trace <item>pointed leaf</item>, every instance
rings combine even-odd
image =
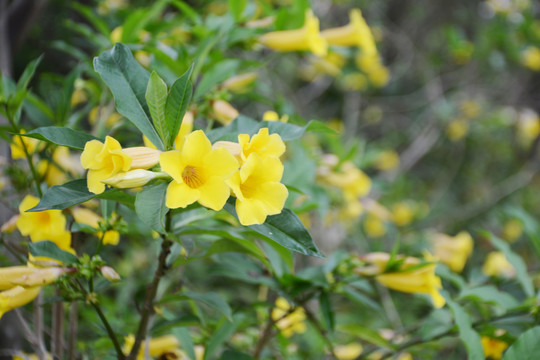
[[[192,92],[192,85],[190,81],[190,77],[193,69],[193,64],[182,76],[175,81],[167,98],[165,113],[166,115],[166,129],[165,133],[166,137],[165,145],[167,149],[171,149],[180,128],[183,117],[191,100]]]
[[[86,143],[97,138],[87,133],[80,132],[69,128],[52,126],[41,127],[24,134],[19,134],[19,135],[33,138],[49,142],[55,144],[79,150],[83,150]]]
[[[41,54],[38,58],[30,62],[25,69],[23,73],[19,79],[17,85],[17,89],[20,90],[27,89],[29,83],[34,75],[36,69],[43,57]]]
[[[166,142],[166,130],[165,107],[167,100],[168,89],[166,84],[154,70],[151,75],[148,84],[145,96],[154,125],[163,142]]]
[[[150,112],[146,103],[145,95],[149,78],[149,73],[134,59],[133,55],[127,46],[118,42],[111,50],[105,51],[96,58],[94,58],[94,67],[111,90],[114,96],[116,105],[118,111],[127,118],[158,148],[163,150],[163,144],[152,124]]]
[[[165,225],[165,216],[169,209],[165,205],[165,197],[168,184],[166,183],[162,183],[155,186],[145,188],[137,194],[135,202],[135,210],[140,219],[151,228],[156,231],[163,234],[166,234]]]
[[[51,258],[60,261],[65,264],[73,264],[78,262],[78,258],[71,253],[63,250],[58,247],[54,242],[46,240],[47,241],[30,242],[28,245],[30,254],[36,257],[40,256]]]

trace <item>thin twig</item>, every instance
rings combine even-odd
[[[64,333],[64,313],[65,313],[62,301],[58,301],[53,304],[52,308],[52,312],[51,351],[52,355],[54,359],[63,359]],[[59,291],[57,288],[56,292],[56,296],[61,296]]]
[[[76,345],[78,329],[78,302],[72,302],[70,306],[69,313],[69,328],[68,344],[67,352],[68,360],[76,360]]]

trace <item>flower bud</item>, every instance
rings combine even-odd
[[[130,169],[148,169],[156,165],[159,161],[159,157],[160,151],[149,147],[132,147],[123,149],[122,148],[122,152],[132,158],[131,166]]]
[[[241,165],[243,162],[241,157],[241,153],[242,149],[239,143],[227,141],[217,141],[212,145],[213,149],[222,148],[224,148],[230,152],[238,161]]]
[[[108,185],[119,188],[133,188],[142,186],[146,184],[153,179],[157,177],[160,173],[139,169],[120,173],[112,177],[101,181]]]
[[[235,109],[231,104],[226,101],[222,100],[218,100],[213,102],[212,106],[213,112],[213,117],[219,122],[224,125],[227,125],[235,119],[239,114],[238,110]]]
[[[108,280],[112,282],[120,281],[121,279],[120,275],[111,267],[107,266],[102,266],[100,269],[101,272],[104,277]]]
[[[22,277],[20,276],[31,274],[39,270],[38,269],[26,266],[13,266],[9,267],[0,268],[0,290],[6,290],[14,287],[13,280]]]
[[[66,270],[62,268],[56,267],[52,267],[50,268],[38,269],[34,272],[20,276],[12,281],[13,285],[18,285],[26,288],[31,287],[40,286],[44,286],[52,283],[56,281]]]
[[[259,74],[252,72],[247,73],[231,77],[222,84],[222,88],[227,89],[235,93],[243,93],[247,92],[248,87],[257,79],[258,75]]]

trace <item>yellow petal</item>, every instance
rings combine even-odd
[[[210,177],[215,176],[222,178],[227,178],[232,175],[232,173],[238,169],[238,162],[235,158],[229,151],[224,148],[219,148],[211,151],[204,159],[204,171],[206,175]]]
[[[182,172],[185,165],[180,151],[176,150],[170,150],[172,151],[165,152],[160,154],[160,163],[162,170],[171,176],[174,180],[178,182],[182,182]]]
[[[230,195],[230,189],[222,179],[218,177],[212,177],[208,178],[204,185],[199,188],[200,192],[200,197],[198,200],[200,204],[204,206],[212,209],[218,211],[222,209]]]
[[[7,290],[12,288],[16,286],[11,282],[14,280],[21,277],[21,276],[31,274],[39,270],[38,269],[26,266],[14,266],[8,267],[0,268],[0,290]]]
[[[108,169],[100,169],[98,170],[89,170],[87,176],[87,186],[89,191],[95,194],[99,194],[104,192],[105,188],[105,184],[100,181],[111,177],[113,172]]]
[[[262,203],[258,200],[245,199],[244,201],[239,201],[237,198],[236,205],[236,211],[241,224],[245,226],[264,223],[267,216],[266,210]]]
[[[173,209],[176,208],[181,207],[183,208],[199,200],[201,193],[198,189],[193,189],[182,183],[172,180],[167,189],[166,196],[166,206]]]
[[[268,215],[273,215],[281,213],[288,195],[288,191],[286,187],[282,184],[277,182],[268,182],[262,184],[257,194],[257,199],[261,201],[265,208]]]
[[[182,155],[185,162],[186,163],[193,166],[199,166],[202,164],[202,160],[206,155],[212,151],[212,147],[210,142],[202,130],[197,130],[186,136],[185,142],[182,151]]]
[[[103,243],[104,245],[108,244],[113,245],[118,245],[120,237],[120,235],[118,231],[114,230],[109,230],[107,231],[106,231],[104,236],[103,239]]]
[[[98,168],[100,167],[100,162],[96,160],[97,155],[101,152],[104,145],[100,141],[96,140],[92,140],[87,142],[86,143],[84,149],[81,155],[81,164],[85,169]]]

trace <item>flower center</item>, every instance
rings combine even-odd
[[[203,184],[203,178],[201,172],[196,168],[192,166],[186,166],[183,171],[182,174],[182,178],[185,184],[189,186],[190,188],[195,189],[199,187]]]

